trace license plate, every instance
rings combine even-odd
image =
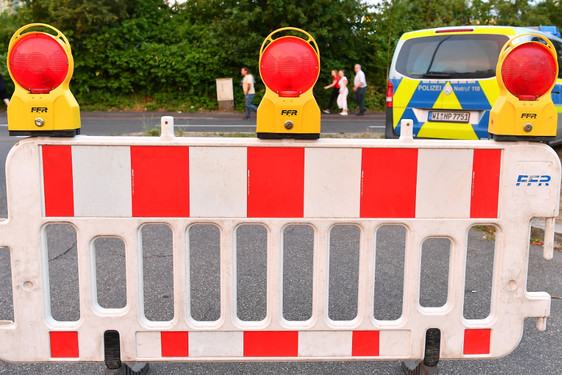
[[[468,123],[470,119],[470,112],[444,111],[429,111],[428,117],[428,121],[437,122],[451,122]]]

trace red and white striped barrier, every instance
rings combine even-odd
[[[109,217],[258,218],[489,218],[496,218],[498,211],[499,177],[502,149],[450,149],[319,147],[302,147],[270,144],[266,147],[256,144],[252,147],[168,146],[119,146],[41,145],[45,217]]]
[[[136,137],[76,137],[72,139],[36,138],[22,140],[12,150],[6,163],[9,218],[0,223],[0,245],[10,247],[14,301],[14,321],[0,325],[0,358],[10,361],[104,361],[103,336],[107,330],[118,330],[121,340],[121,360],[129,362],[147,361],[288,360],[390,360],[423,358],[427,329],[436,328],[441,331],[441,359],[494,358],[506,355],[520,342],[525,317],[537,317],[542,330],[550,310],[550,295],[525,291],[530,218],[550,217],[545,256],[552,257],[552,223],[558,212],[560,188],[560,161],[548,146],[531,143],[499,143],[492,141],[433,141],[333,139],[314,141],[201,138],[174,138],[167,134],[160,138]],[[146,222],[167,224],[173,231],[174,319],[164,322],[151,322],[144,317],[139,230]],[[233,255],[234,233],[240,224],[259,224],[267,228],[267,307],[265,320],[247,322],[236,318],[236,261]],[[220,318],[213,322],[198,322],[190,317],[190,306],[187,228],[196,223],[212,224],[220,229]],[[57,322],[50,313],[48,267],[42,229],[53,222],[71,224],[77,231],[80,319],[74,322]],[[313,298],[312,317],[304,322],[287,321],[280,312],[283,301],[281,269],[283,228],[289,224],[307,224],[314,230]],[[361,229],[357,317],[349,321],[333,321],[327,316],[329,239],[330,228],[339,224],[354,224]],[[380,321],[373,318],[375,230],[383,224],[402,224],[407,232],[402,316],[398,320]],[[490,315],[484,319],[464,319],[463,314],[467,232],[473,225],[492,225],[498,228]],[[127,305],[121,309],[104,309],[97,304],[95,275],[90,248],[93,240],[101,236],[122,238],[126,246]],[[419,306],[421,246],[425,238],[446,237],[452,241],[448,302],[438,309]]]

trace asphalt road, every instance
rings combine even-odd
[[[441,374],[553,374],[562,372],[562,300],[554,297],[546,332],[537,332],[535,319],[527,319],[521,344],[510,355],[498,360],[442,361],[438,367]],[[275,362],[267,363],[152,363],[150,374],[388,374],[402,374],[399,362]],[[333,296],[329,302],[329,314],[332,319],[346,319],[354,315],[357,295],[347,286],[357,281],[359,232],[353,227],[341,227],[333,234],[334,240],[330,248],[330,289]],[[66,226],[55,226],[48,230],[49,254],[49,268],[52,280],[53,314],[57,319],[76,319],[79,313],[76,308],[78,280],[70,276],[76,263],[75,233]],[[239,245],[240,278],[238,282],[239,315],[241,319],[260,319],[264,316],[265,276],[265,257],[258,251],[266,238],[262,227],[248,227],[240,234]],[[290,227],[287,236],[284,266],[292,272],[283,276],[287,289],[285,296],[292,307],[283,312],[289,319],[302,320],[310,316],[311,295],[311,279],[308,270],[312,261],[310,227]],[[201,226],[193,229],[191,245],[201,250],[191,256],[199,271],[191,276],[194,299],[193,315],[201,320],[214,320],[218,314],[218,279],[214,276],[218,268],[217,243],[218,234],[212,228]],[[380,319],[395,319],[400,315],[404,249],[404,231],[399,227],[385,227],[377,239],[384,244],[384,250],[377,254],[377,277],[387,281],[375,296],[375,316]],[[465,312],[468,318],[481,318],[489,314],[489,287],[494,243],[479,231],[470,231],[472,262],[467,273]],[[155,226],[145,235],[160,246],[147,256],[146,273],[152,275],[145,283],[149,283],[154,303],[146,308],[146,315],[157,319],[169,319],[172,303],[169,273],[171,265],[169,234],[165,228]],[[123,268],[124,245],[115,239],[100,239],[95,245],[100,252],[95,266],[100,273],[99,296],[101,306],[120,307],[126,303],[120,273]],[[93,113],[84,115],[83,135],[111,135],[135,133],[154,127],[162,114],[114,114]],[[562,297],[562,253],[555,252],[553,261],[544,261],[540,246],[531,245],[527,290],[532,291],[546,291],[556,297]],[[438,305],[444,301],[443,273],[438,270],[448,269],[447,241],[438,240],[429,247],[440,251],[430,251],[421,260],[427,270],[422,276],[421,304],[425,306]],[[103,374],[103,364],[14,364],[0,361],[0,374]],[[176,123],[198,132],[250,131],[252,125],[237,118],[186,115],[177,117]],[[0,249],[0,319],[11,319],[10,280],[7,251]],[[323,130],[330,128],[333,133],[353,131],[361,134],[382,119],[378,116],[349,120],[344,124],[334,114],[323,122]],[[0,160],[5,160],[7,153],[17,139],[7,135],[5,113],[0,113]],[[0,217],[7,216],[4,163],[0,163]]]
[[[175,120],[175,129],[188,133],[192,132],[205,134],[247,132],[256,132],[256,121],[254,116],[249,120],[242,120],[242,114],[236,113],[214,113],[210,114],[204,113],[148,112],[90,112],[82,114],[82,134],[91,135],[121,135],[142,132],[159,126],[161,116],[173,116]],[[357,135],[362,134],[375,137],[382,137],[384,133],[384,114],[371,112],[362,117],[351,115],[346,117],[335,114],[322,114],[322,134],[335,134],[348,133]]]

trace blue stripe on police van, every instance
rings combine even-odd
[[[433,108],[434,105],[442,91],[445,85],[446,84],[440,83],[432,83],[420,82],[417,87],[408,104],[408,108]]]
[[[462,108],[462,109],[475,110],[482,110],[491,109],[491,106],[482,88],[478,82],[473,83],[469,83],[461,84],[456,83],[451,85],[456,96]]]

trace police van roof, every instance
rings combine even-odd
[[[404,33],[401,39],[408,39],[415,36],[426,36],[443,33],[459,33],[457,34],[465,33],[495,33],[507,35],[516,35],[526,33],[537,33],[551,38],[553,37],[560,38],[560,32],[556,26],[527,26],[529,27],[511,26],[483,25],[462,25],[458,26],[450,26],[417,30]]]

